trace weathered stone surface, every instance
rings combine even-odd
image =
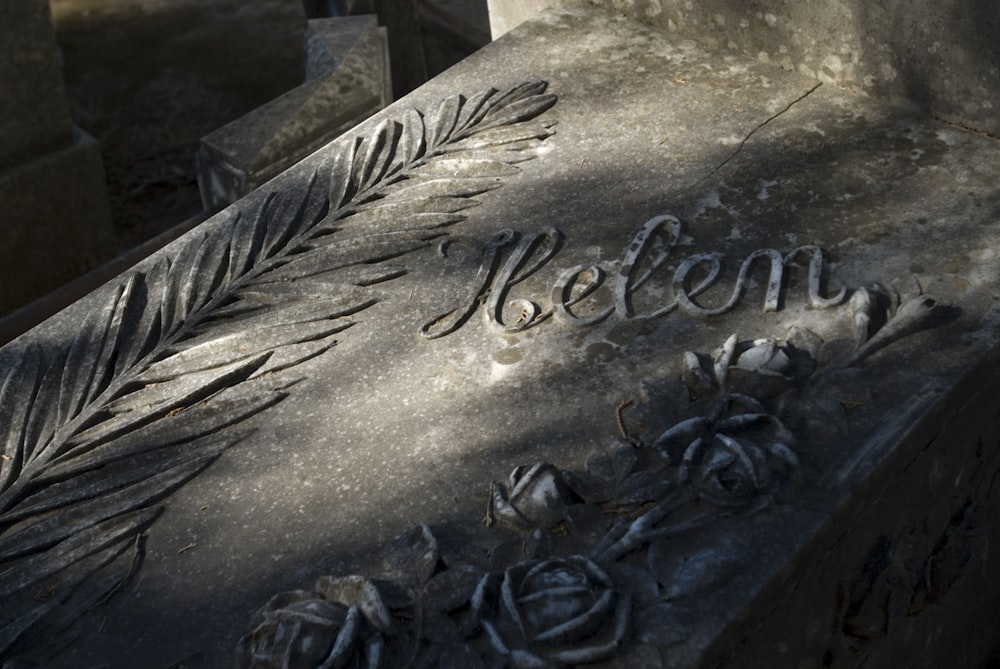
[[[693,2],[678,0],[599,0],[608,7],[687,37],[700,39],[723,50],[738,53],[853,90],[917,104],[948,121],[1000,137],[1000,43],[995,39],[1000,23],[995,7],[987,0],[941,2],[896,0],[878,3],[850,0],[816,3],[775,3],[716,0]]]
[[[963,644],[958,660],[981,661],[1000,640],[972,624],[989,616],[990,598],[962,599],[979,584],[996,592],[985,547],[996,532],[996,384],[1000,144],[760,62],[721,52],[591,6],[555,10],[517,29],[363,124],[109,285],[0,351],[10,404],[5,453],[53,476],[127,448],[115,466],[135,476],[129,457],[171,457],[174,492],[154,519],[156,486],[141,479],[122,493],[139,511],[115,509],[122,551],[143,530],[141,565],[123,554],[111,575],[130,576],[105,604],[79,620],[81,635],[51,666],[136,666],[152,656],[195,666],[227,666],[246,633],[262,652],[284,619],[298,622],[299,651],[325,654],[339,637],[346,662],[370,661],[380,641],[389,667],[411,652],[430,665],[472,667],[480,654],[527,664],[698,667],[766,658],[784,666],[861,666],[868,653],[911,665],[936,664],[950,647],[907,643],[907,628],[941,639],[944,619]],[[39,576],[43,558],[30,554],[0,561],[0,569],[28,568],[41,581],[16,592],[18,607],[38,592],[60,605],[66,590]],[[10,515],[32,499],[25,473],[7,468],[0,513]],[[482,93],[485,84],[515,91],[517,102]],[[582,613],[578,625],[559,626],[559,615]],[[40,451],[32,439],[59,425]],[[58,467],[43,459],[64,448]]]
[[[0,170],[51,151],[68,146],[73,140],[72,122],[61,74],[61,68],[47,0],[25,0],[3,3],[0,7],[0,87],[0,158]]]
[[[332,73],[350,54],[359,41],[370,37],[370,31],[378,24],[375,15],[362,15],[341,17],[336,20],[308,20],[305,38],[306,62],[306,81]]]
[[[489,5],[490,24],[491,36],[495,39],[511,30],[524,21],[532,18],[552,4],[552,0],[490,0]]]
[[[65,149],[54,151],[10,169],[0,171],[0,255],[4,280],[0,284],[0,314],[5,314],[37,298],[114,257],[116,251],[99,147],[94,139],[77,129],[75,142]]]
[[[307,63],[305,83],[203,138],[198,155],[199,184],[205,209],[214,211],[237,200],[332,139],[385,106],[391,99],[387,60],[385,31],[377,26],[375,16],[366,16],[311,20],[306,40]]]

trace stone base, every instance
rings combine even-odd
[[[940,410],[930,413],[908,441],[878,465],[878,473],[856,487],[854,500],[839,509],[835,525],[843,534],[825,533],[817,535],[812,558],[803,556],[787,590],[775,594],[756,611],[760,618],[733,627],[735,635],[719,637],[715,649],[727,648],[726,655],[705,663],[721,667],[792,666],[804,669],[895,666],[928,667],[981,667],[997,650],[996,620],[1000,612],[1000,577],[991,558],[990,547],[1000,542],[1000,496],[996,487],[1000,456],[996,446],[1000,437],[1000,376],[989,371],[997,368],[995,359],[973,371],[942,400]],[[871,465],[858,457],[856,470]]]
[[[102,163],[98,144],[92,137],[76,128],[74,143],[68,147],[0,173],[0,264],[5,279],[0,283],[0,313],[6,313],[24,305],[114,257],[116,251]]]
[[[203,138],[197,157],[199,186],[206,211],[216,211],[234,202],[384,107],[390,100],[387,36],[384,29],[378,27],[374,15],[311,20],[306,37],[307,82]]]

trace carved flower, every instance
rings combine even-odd
[[[746,394],[761,399],[774,397],[794,386],[794,381],[804,379],[815,371],[817,354],[823,340],[805,328],[792,327],[783,342],[769,337],[740,342],[735,334],[729,337],[720,349],[716,350],[711,359],[691,352],[685,353],[685,368],[683,378],[695,397],[703,396],[719,390]]]
[[[509,486],[494,481],[491,486],[490,514],[509,526],[518,529],[550,528],[556,525],[565,518],[565,508],[570,500],[570,491],[560,470],[550,463],[542,462],[529,466],[522,465],[514,469],[509,478]]]
[[[511,567],[501,576],[494,574],[483,578],[473,597],[473,606],[494,650],[508,660],[514,669],[538,669],[560,667],[605,660],[617,652],[628,630],[631,613],[631,601],[627,594],[617,592],[610,577],[590,559],[579,555],[542,561],[530,560]]]
[[[702,497],[717,504],[728,506],[741,506],[757,502],[761,496],[772,491],[781,480],[788,478],[798,466],[798,458],[792,450],[793,436],[778,418],[768,413],[758,401],[748,396],[729,394],[722,397],[708,414],[683,421],[666,430],[653,444],[653,448],[676,472],[678,481],[689,485]]]
[[[736,356],[733,364],[735,368],[770,376],[790,376],[793,369],[792,360],[787,347],[773,339],[758,339],[753,341],[741,352]]]
[[[250,632],[239,640],[236,667],[258,669],[314,669],[318,667],[333,669],[348,666],[378,668],[384,653],[383,634],[393,634],[394,622],[375,584],[360,576],[323,577],[316,584],[317,592],[299,590],[282,593],[274,597],[254,615]]]
[[[313,669],[327,661],[335,646],[354,646],[352,636],[357,636],[348,617],[349,610],[346,606],[328,601],[311,592],[299,590],[278,594],[256,613],[253,619],[251,632],[240,639],[237,649],[237,666],[249,668]]]

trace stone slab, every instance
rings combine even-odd
[[[7,168],[50,151],[68,146],[73,140],[72,121],[61,73],[61,66],[47,0],[24,0],[17,2],[7,2],[0,5],[0,107],[0,116],[4,121],[0,126],[0,170]]]
[[[205,210],[215,211],[237,200],[386,105],[391,99],[385,30],[378,27],[374,15],[311,20],[306,39],[306,82],[294,89],[204,137],[197,155],[200,189]]]
[[[38,298],[107,261],[117,255],[99,145],[92,137],[76,128],[75,141],[69,147],[49,153],[11,169],[0,171],[0,262],[4,279],[0,286],[0,313],[5,314]]]
[[[689,38],[699,39],[725,50],[735,52],[844,87],[886,99],[904,100],[918,105],[945,120],[996,137],[1000,135],[1000,43],[994,38],[1000,28],[1000,18],[991,2],[948,2],[896,0],[875,4],[861,0],[838,0],[820,3],[751,3],[723,0],[696,2],[677,0],[601,0],[605,6]]]
[[[34,612],[36,593],[57,612],[101,601],[69,636],[54,622],[30,632],[73,640],[49,666],[138,666],[152,657],[196,667],[231,666],[237,640],[255,628],[260,653],[269,641],[254,612],[281,591],[287,620],[295,605],[313,607],[321,622],[298,628],[299,652],[330,648],[346,614],[361,623],[358,664],[372,659],[372,640],[385,642],[384,666],[399,666],[410,652],[431,666],[492,666],[507,647],[524,666],[541,656],[556,666],[745,666],[762,657],[782,666],[855,666],[887,654],[903,665],[982,662],[1000,641],[986,626],[997,590],[987,547],[996,534],[998,254],[1000,144],[753,59],[735,56],[593,7],[558,7],[516,29],[364,123],[137,267],[0,351],[9,397],[25,385],[38,391],[14,405],[31,431],[3,443],[63,425],[24,461],[38,470],[61,447],[64,477],[93,457],[180,458],[180,444],[202,470],[156,469],[188,482],[162,501],[168,481],[124,483],[119,530],[107,544],[125,551],[84,598],[69,586],[81,570],[43,579],[42,556],[7,557],[0,569],[37,579],[9,600]],[[536,632],[565,614],[562,604],[596,624],[560,628],[564,646],[516,632],[518,618]],[[580,583],[590,602],[548,593],[539,612],[524,598],[547,581]],[[6,517],[32,498],[22,470],[0,499]],[[72,372],[91,349],[103,373]],[[740,267],[758,257],[739,291]],[[141,510],[161,501],[165,508],[155,519]],[[543,560],[540,574],[525,574],[530,559]]]

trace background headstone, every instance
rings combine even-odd
[[[0,127],[0,169],[11,167],[20,162],[54,150],[65,148],[73,141],[72,122],[61,74],[59,56],[49,15],[48,2],[44,0],[27,0],[5,3],[0,7],[0,29],[2,33],[3,56],[0,60],[0,115],[5,121]]]
[[[385,28],[379,28],[373,15],[309,20],[306,38],[306,81],[298,87],[204,137],[197,158],[202,200],[206,211],[215,211],[235,201],[385,106],[392,99]]]
[[[47,0],[26,0],[1,4],[0,11],[0,131],[0,315],[5,314],[47,293],[115,255],[115,249],[99,148],[92,138],[72,126]]]

